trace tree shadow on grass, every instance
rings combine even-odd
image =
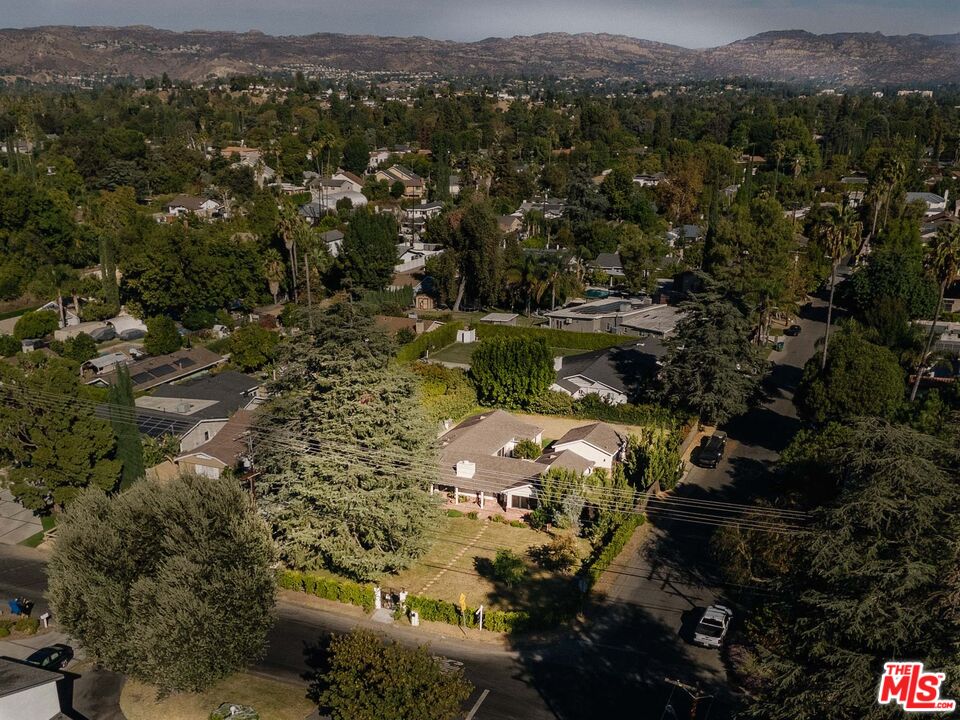
[[[577,608],[580,600],[577,578],[572,575],[546,569],[534,562],[531,552],[520,557],[525,575],[517,582],[506,582],[495,570],[494,561],[489,558],[480,556],[474,558],[474,568],[478,574],[489,582],[492,587],[488,600],[498,607],[527,612],[535,619],[538,614],[548,613],[552,616],[571,612]]]

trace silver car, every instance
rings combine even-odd
[[[728,632],[733,616],[733,611],[723,605],[711,605],[705,611],[696,628],[693,639],[695,644],[710,648],[719,648]]]

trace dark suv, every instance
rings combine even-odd
[[[707,436],[701,439],[698,456],[698,464],[703,467],[712,468],[716,468],[723,456],[725,451],[726,435],[720,431],[710,436]]]

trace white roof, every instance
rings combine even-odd
[[[133,329],[137,329],[146,332],[147,328],[144,322],[130,315],[119,315],[107,321],[107,324],[111,325],[118,334]]]
[[[480,319],[480,322],[497,323],[501,323],[510,322],[518,318],[518,314],[506,313],[491,313]]]
[[[116,365],[121,364],[125,364],[130,362],[130,358],[123,353],[117,352],[99,356],[86,362],[87,365],[93,368],[99,373]]]

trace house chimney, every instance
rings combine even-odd
[[[464,478],[469,479],[474,477],[476,470],[476,466],[474,462],[466,460],[461,460],[456,463],[456,476],[459,478]]]

